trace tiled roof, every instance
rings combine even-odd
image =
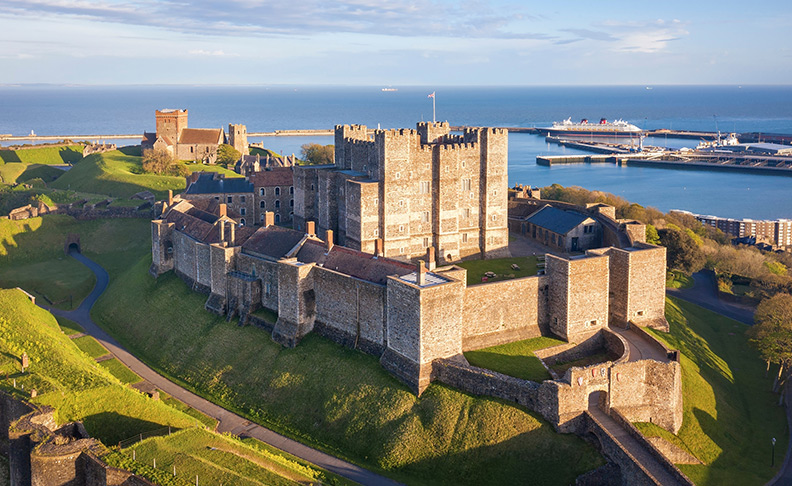
[[[312,239],[307,239],[299,251],[296,256],[297,260],[303,263],[312,263],[323,264],[326,258],[326,243]]]
[[[290,167],[277,167],[270,169],[257,172],[250,175],[250,180],[254,187],[290,186],[293,186],[293,169]]]
[[[227,179],[216,173],[210,172],[201,172],[193,183],[186,189],[185,194],[223,194],[252,193],[254,190],[253,184],[249,182],[246,178],[238,177],[229,178]]]
[[[276,260],[284,257],[304,238],[305,233],[287,228],[276,226],[267,226],[269,227],[260,228],[250,237],[242,247],[243,252],[255,255],[259,255],[271,258]]]
[[[551,206],[547,205],[530,216],[526,221],[560,235],[565,235],[590,217],[587,215],[576,212],[557,209]]]
[[[212,198],[207,199],[188,199],[190,204],[197,209],[215,215],[219,215],[219,206],[221,202]],[[226,212],[226,213],[229,218],[234,219],[239,219],[241,215],[228,206]]]
[[[213,221],[209,222],[182,211],[184,209],[177,206],[170,210],[165,218],[166,221],[174,224],[174,229],[183,233],[199,241],[204,241],[213,227]]]
[[[393,275],[403,276],[415,271],[415,267],[409,264],[381,257],[376,258],[372,255],[339,246],[334,246],[324,261],[324,268],[329,269],[361,279],[380,284],[385,284],[388,276]]]
[[[144,132],[142,139],[142,143],[143,145],[147,144],[149,145],[153,145],[157,138],[156,133]]]
[[[219,144],[223,142],[224,138],[224,133],[222,129],[206,129],[184,128],[181,133],[179,139],[179,144]]]

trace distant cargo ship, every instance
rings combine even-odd
[[[589,123],[587,119],[583,119],[578,123],[572,122],[569,118],[561,122],[554,122],[552,127],[538,128],[537,130],[548,135],[560,136],[565,135],[607,136],[622,135],[638,135],[642,132],[640,128],[623,120],[617,120],[609,122],[603,117],[598,124]]]
[[[388,88],[382,88],[381,91],[386,92],[394,92],[399,90],[396,88],[386,87]]]

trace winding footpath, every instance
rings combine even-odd
[[[74,321],[81,325],[87,334],[93,337],[109,350],[108,351],[131,370],[160,390],[218,421],[217,432],[229,432],[236,435],[252,437],[336,474],[363,485],[380,486],[391,486],[401,484],[392,480],[295,441],[233,413],[183,388],[160,375],[122,347],[119,343],[92,321],[90,311],[96,301],[108,286],[109,276],[101,266],[76,251],[71,251],[70,255],[92,270],[96,277],[96,285],[89,295],[76,310],[68,311],[42,306],[54,314]]]
[[[667,289],[667,294],[681,299],[748,325],[752,325],[754,311],[752,308],[722,301],[718,296],[717,287],[712,272],[704,270],[693,274],[694,285],[686,289]]]

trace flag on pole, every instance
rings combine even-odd
[[[435,98],[435,92],[434,92],[430,94],[429,93],[428,98]]]

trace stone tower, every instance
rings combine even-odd
[[[188,126],[188,110],[170,109],[155,111],[156,123],[156,133],[157,137],[164,137],[169,144],[177,144],[182,131]]]
[[[245,155],[249,153],[247,137],[247,130],[245,125],[239,124],[229,124],[228,129],[228,144],[234,147],[238,151]]]

